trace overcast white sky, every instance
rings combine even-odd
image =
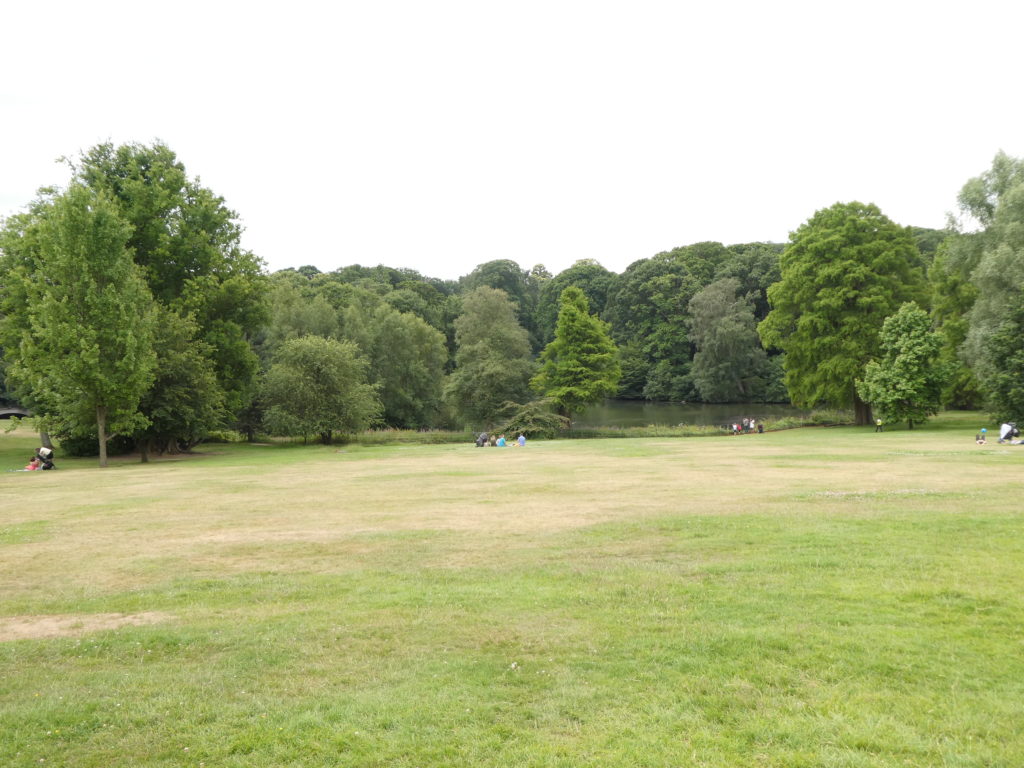
[[[898,224],[942,227],[963,183],[986,169],[997,150],[1024,157],[1021,45],[1024,5],[1018,2],[643,2],[483,2],[365,0],[361,2],[60,2],[36,1],[5,5],[0,15],[0,217],[24,208],[40,185],[67,183],[68,169],[53,162],[102,142],[167,142],[192,175],[226,199],[246,229],[242,242],[275,269],[312,263],[324,271],[354,263],[414,268],[431,277],[457,278],[487,260],[505,258],[559,272],[581,258],[594,258],[614,272],[660,251],[696,242],[782,241],[817,210],[839,201],[874,202]]]

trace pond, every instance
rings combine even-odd
[[[608,400],[601,404],[592,406],[574,417],[573,426],[599,427],[603,426],[620,427],[655,425],[672,426],[681,424],[692,425],[721,425],[739,422],[744,418],[754,418],[760,421],[765,419],[808,415],[809,411],[786,404],[745,403],[733,404],[700,404],[615,400]]]

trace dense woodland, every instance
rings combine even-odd
[[[556,428],[589,403],[605,397],[698,402],[783,402],[854,409],[861,424],[876,416],[918,424],[942,407],[987,408],[999,419],[1024,417],[1024,163],[999,153],[990,168],[966,183],[960,194],[960,218],[943,231],[898,226],[871,204],[839,203],[796,223],[788,243],[695,243],[639,258],[618,275],[584,256],[560,274],[506,260],[486,261],[455,282],[393,267],[349,265],[325,272],[311,266],[268,273],[257,256],[241,249],[238,218],[213,191],[202,187],[167,146],[103,144],[71,162],[67,188],[41,190],[37,199],[0,226],[0,399],[30,408],[46,429],[69,445],[98,444],[103,460],[109,439],[147,453],[185,450],[216,430],[331,438],[367,428]]]

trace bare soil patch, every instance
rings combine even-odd
[[[156,611],[133,614],[107,613],[89,614],[38,615],[7,617],[0,618],[0,642],[27,639],[35,639],[53,637],[73,637],[97,631],[114,629],[124,626],[139,626],[160,623],[173,617],[168,614]]]

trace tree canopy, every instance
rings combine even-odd
[[[697,350],[693,360],[692,379],[703,400],[707,402],[738,402],[763,397],[766,371],[766,355],[758,339],[752,301],[748,296],[739,295],[741,284],[736,278],[726,277],[715,281],[697,293],[689,303],[691,337]]]
[[[259,258],[241,247],[239,216],[193,176],[166,144],[100,144],[68,162],[71,177],[68,188],[43,190],[24,212],[11,215],[0,226],[0,401],[28,406],[68,436],[108,429],[130,437],[143,453],[189,449],[217,429],[234,426],[252,437],[265,426],[284,427],[281,404],[267,402],[269,378],[284,349],[301,338],[350,343],[380,404],[375,423],[389,427],[494,426],[512,410],[533,417],[547,411],[532,398],[531,379],[561,412],[575,412],[598,396],[710,402],[787,399],[801,406],[853,407],[861,424],[869,418],[868,393],[878,413],[918,424],[924,411],[900,412],[896,400],[925,408],[989,406],[999,414],[1013,411],[1010,380],[1016,355],[1009,346],[1024,285],[1024,161],[999,152],[989,168],[966,183],[959,194],[961,219],[945,230],[897,226],[874,205],[841,202],[819,211],[795,230],[786,244],[701,242],[634,260],[620,275],[585,257],[554,277],[541,263],[527,270],[508,258],[486,260],[458,280],[436,279],[406,268],[352,264],[325,271],[311,264],[267,275]],[[57,342],[41,336],[44,325],[58,323],[63,306],[37,317],[55,287],[45,283],[58,240],[57,211],[72,203],[111,223],[94,251],[124,254],[135,268],[117,281],[136,315],[114,325],[138,328],[137,368],[144,390],[128,405],[111,407],[109,424],[102,425],[38,385],[27,365],[59,367]],[[939,399],[916,388],[924,374],[888,347],[882,331],[908,301],[927,313],[943,343],[930,371],[952,371]],[[615,360],[590,382],[572,376],[601,369],[598,360]]]
[[[107,436],[113,432],[131,433],[148,422],[139,411],[140,400],[153,382],[155,358],[153,342],[154,313],[151,295],[126,245],[131,229],[109,196],[74,183],[66,191],[38,204],[22,235],[33,244],[17,258],[17,247],[5,272],[5,331],[9,377],[26,400],[36,408],[52,431],[66,435],[97,434],[101,467],[107,464]]]
[[[932,330],[929,316],[913,302],[906,302],[896,313],[885,320],[879,336],[880,357],[866,364],[863,380],[857,382],[858,393],[885,422],[906,421],[909,428],[921,423],[940,410],[942,392],[948,373],[947,368],[938,361],[943,338]]]
[[[306,336],[285,342],[278,351],[264,381],[262,399],[266,406],[265,424],[272,433],[284,435],[318,435],[324,444],[331,444],[334,432],[353,433],[368,428],[381,411],[376,389],[367,381],[367,365],[352,342]]]
[[[529,398],[529,382],[535,370],[528,333],[518,322],[514,305],[503,291],[482,285],[466,294],[463,301],[463,312],[455,322],[456,351],[455,368],[448,379],[445,390],[446,399],[462,422],[478,426],[489,426],[495,424],[507,402],[521,403]]]
[[[785,385],[794,404],[810,407],[825,403],[837,407],[855,407],[857,423],[868,423],[871,414],[856,393],[855,382],[878,348],[878,335],[884,320],[906,301],[927,302],[927,287],[920,255],[909,230],[892,223],[875,205],[853,202],[822,209],[794,232],[781,258],[781,279],[767,290],[772,309],[758,328],[765,347],[777,347],[784,352]]]

